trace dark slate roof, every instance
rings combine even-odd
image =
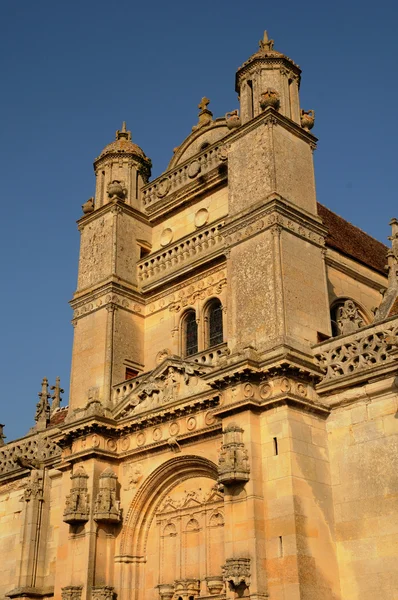
[[[326,245],[346,255],[351,257],[377,271],[386,276],[385,264],[387,264],[387,260],[386,256],[388,249],[384,244],[373,238],[324,206],[318,203],[318,213],[328,231],[326,239]]]

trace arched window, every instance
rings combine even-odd
[[[211,347],[223,343],[223,326],[222,305],[219,299],[212,299],[208,305],[206,312],[206,343],[207,347]]]
[[[196,319],[196,312],[192,309],[187,311],[185,315],[183,320],[182,335],[182,343],[183,353],[186,357],[194,354],[198,352],[198,329]]]

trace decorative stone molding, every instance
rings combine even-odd
[[[127,298],[121,295],[107,292],[102,292],[102,293],[90,295],[88,299],[77,300],[71,302],[72,307],[74,310],[73,316],[75,321],[78,319],[98,310],[105,307],[111,306],[111,310],[115,310],[115,308],[120,308],[133,313],[142,313],[143,307],[131,298]]]
[[[208,590],[211,595],[218,595],[222,593],[224,586],[224,579],[222,575],[220,576],[212,576],[206,577],[206,582]]]
[[[249,587],[250,585],[250,558],[228,558],[225,564],[222,568],[224,581],[229,584],[234,590],[243,584],[244,586]]]
[[[62,600],[81,600],[83,585],[78,585],[80,586],[66,586],[61,588],[61,596]]]
[[[113,600],[115,595],[114,588],[115,587],[109,586],[93,586],[92,589],[92,600]]]
[[[250,470],[247,451],[242,440],[243,429],[234,423],[231,423],[223,432],[224,438],[219,457],[218,468],[218,479],[219,483],[230,485],[237,483],[243,483],[249,480]]]
[[[117,476],[109,466],[100,476],[99,481],[99,490],[95,500],[94,511],[94,520],[98,522],[107,522],[116,523],[121,520],[121,515],[120,502],[116,499],[117,485]]]
[[[324,373],[324,381],[355,374],[355,373],[387,364],[395,361],[398,344],[398,324],[395,319],[392,323],[382,324],[365,328],[355,334],[347,335],[344,339],[339,338],[330,342],[326,342],[314,348],[315,358]]]
[[[337,323],[339,334],[343,335],[352,333],[365,325],[365,324],[354,301],[349,299],[344,302],[344,305],[338,308],[337,317]]]
[[[83,466],[80,465],[71,476],[72,485],[70,493],[66,498],[66,503],[63,520],[67,523],[72,524],[77,524],[88,521],[89,517],[89,499],[87,485],[88,476],[85,472]]]
[[[127,194],[127,189],[123,181],[118,180],[114,180],[108,184],[107,189],[107,193],[110,200],[116,200],[125,201]]]

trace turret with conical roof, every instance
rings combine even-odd
[[[241,120],[243,124],[260,114],[264,105],[273,105],[278,107],[280,113],[300,124],[299,90],[301,70],[290,58],[274,49],[274,41],[269,39],[266,30],[263,38],[259,43],[259,50],[248,59],[238,70],[236,74],[236,90],[240,97],[240,104]]]
[[[126,130],[126,122],[123,122],[121,130],[116,131],[115,140],[106,146],[94,162],[94,167],[96,178],[95,208],[99,208],[116,196],[132,206],[138,207],[141,187],[148,182],[151,172],[151,161],[140,147],[132,141],[131,131]]]

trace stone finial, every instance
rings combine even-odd
[[[51,386],[50,390],[54,391],[51,397],[52,399],[51,408],[50,412],[52,413],[57,409],[60,407],[60,402],[62,401],[61,394],[63,394],[65,390],[60,387],[60,377],[56,377],[56,381],[55,386]]]
[[[398,295],[398,220],[393,217],[389,223],[392,229],[391,234],[388,239],[391,241],[391,248],[387,253],[387,264],[385,268],[388,272],[388,286],[383,296],[383,299],[378,309],[376,310],[374,322],[379,322],[388,317],[396,313],[396,302]]]
[[[260,96],[260,101],[259,99],[260,106],[263,111],[269,107],[275,108],[273,109],[278,110],[280,106],[280,97],[279,93],[275,90],[271,88],[267,88]]]
[[[198,124],[192,127],[192,131],[197,130],[210,124],[212,121],[213,114],[207,107],[210,101],[207,97],[203,97],[201,101],[198,105],[198,107],[200,110],[198,117]]]
[[[315,111],[311,109],[311,110],[306,111],[302,109],[300,115],[301,125],[304,130],[309,131],[313,128],[315,120]]]
[[[273,51],[274,47],[274,40],[270,40],[268,37],[267,31],[264,31],[263,39],[259,41],[259,46],[260,50],[264,52],[268,52]]]
[[[227,112],[225,116],[226,122],[228,128],[231,129],[237,128],[241,126],[241,121],[238,110],[234,110],[234,111]]]
[[[82,210],[84,214],[88,214],[94,211],[94,197],[90,197],[82,206]]]
[[[124,120],[122,124],[122,129],[116,131],[116,140],[127,139],[125,140],[131,141],[132,137],[131,135],[131,131],[128,131],[126,127],[126,123]]]
[[[39,401],[36,406],[35,420],[37,423],[36,427],[38,430],[42,430],[46,428],[48,424],[50,415],[50,406],[48,401],[51,396],[48,392],[48,382],[47,378],[43,378],[42,383],[42,390],[38,394],[40,400]]]
[[[127,189],[123,181],[119,180],[113,180],[108,184],[107,189],[108,196],[110,200],[119,200],[124,202],[126,198],[127,194]]]
[[[0,446],[4,446],[5,442],[4,443],[4,439],[6,439],[6,437],[3,432],[3,430],[5,426],[4,424],[0,424]]]

